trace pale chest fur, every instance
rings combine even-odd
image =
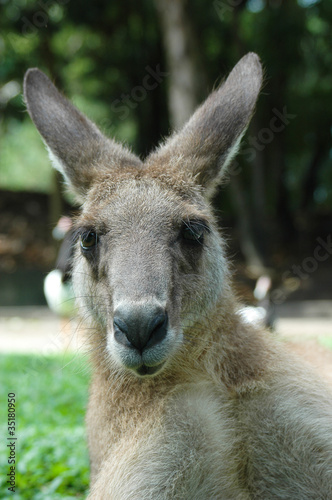
[[[187,384],[163,397],[149,388],[150,402],[147,394],[123,395],[123,403],[115,397],[106,414],[96,415],[96,392],[94,388],[88,415],[88,425],[90,452],[94,467],[93,483],[90,498],[102,498],[107,491],[107,498],[156,499],[216,498],[221,491],[233,498],[244,499],[248,497],[239,484],[238,452],[241,448],[240,435],[229,419],[229,404],[225,395],[216,390],[212,383],[205,382],[191,386]],[[101,466],[102,472],[96,477],[96,469]]]

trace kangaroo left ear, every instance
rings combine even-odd
[[[81,199],[85,197],[87,191],[91,186],[99,172],[110,172],[112,168],[141,167],[141,161],[129,151],[114,141],[105,137],[93,122],[92,122],[73,106],[57,89],[45,74],[36,68],[26,71],[24,82],[24,95],[28,111],[39,132],[43,138],[54,166],[62,173],[77,196]]]
[[[174,134],[156,151],[149,156],[146,161],[149,164],[153,163],[171,171],[184,169],[195,179],[197,183],[205,188],[207,196],[211,196],[224,174],[228,165],[237,152],[242,138],[251,118],[262,83],[262,68],[258,56],[253,53],[249,53],[240,60],[223,84],[207,98],[205,102],[201,105],[180,132]]]

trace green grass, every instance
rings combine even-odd
[[[84,419],[87,401],[89,373],[84,357],[63,355],[51,356],[9,355],[0,355],[1,402],[0,406],[0,426],[1,430],[0,451],[0,499],[31,500],[81,499],[85,498],[89,480],[88,456],[85,436]],[[15,392],[16,404],[16,492],[8,491],[7,476],[9,472],[7,440],[8,435],[7,420],[7,394]]]

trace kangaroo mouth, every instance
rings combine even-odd
[[[181,343],[182,337],[182,332],[177,332],[173,329],[168,329],[167,334],[161,341],[152,346],[148,346],[144,349],[138,349],[131,345],[118,342],[114,334],[114,330],[110,328],[107,337],[107,349],[111,357],[116,363],[116,365],[130,371],[138,377],[146,378],[156,376],[168,366],[168,362],[174,355]]]
[[[137,374],[138,375],[143,377],[146,376],[151,376],[157,374],[162,368],[165,363],[166,362],[163,362],[155,366],[148,366],[144,364],[134,370]]]

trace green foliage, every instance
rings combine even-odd
[[[0,147],[1,151],[0,164],[0,188],[21,191],[29,191],[49,193],[52,188],[53,170],[50,164],[47,153],[34,126],[31,121],[25,120],[21,122],[15,119],[10,119],[6,125],[7,130],[5,135],[0,138]]]
[[[3,473],[0,479],[0,497],[20,500],[33,498],[37,500],[54,499],[85,498],[89,480],[87,447],[85,439],[84,420],[88,389],[89,372],[84,358],[60,355],[54,356],[0,355],[0,377],[2,382],[0,424],[2,437],[8,437],[7,420],[7,393],[15,392],[16,398],[16,492],[12,493],[7,490],[7,469],[9,473],[7,440],[3,439],[0,444],[0,466]]]

